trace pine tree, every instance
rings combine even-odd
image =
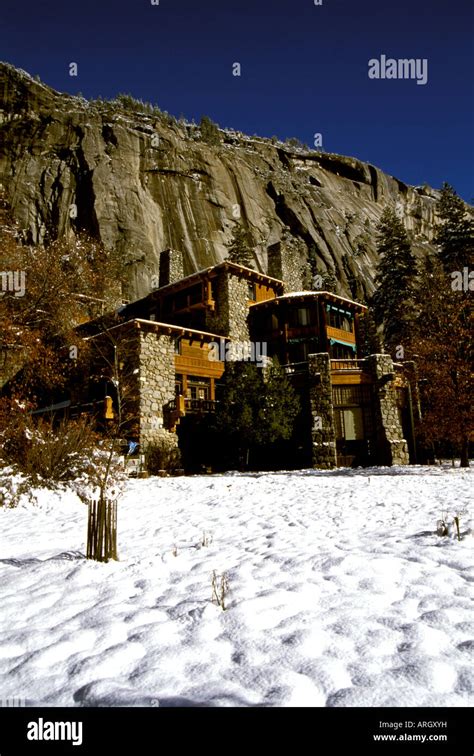
[[[300,405],[299,400],[283,369],[274,361],[266,373],[264,390],[259,413],[258,443],[263,445],[273,443],[279,440],[290,440],[293,431],[295,419],[299,411]]]
[[[448,183],[444,183],[437,206],[438,212],[443,222],[439,229],[435,240],[439,247],[439,257],[446,272],[462,271],[466,267],[474,263],[474,219],[468,216],[465,203]]]
[[[309,289],[317,291],[326,291],[336,293],[338,286],[338,282],[334,272],[330,269],[328,270],[321,267],[320,259],[318,256],[318,251],[316,245],[313,243],[308,246],[307,264],[309,271]]]
[[[210,118],[206,116],[202,116],[200,124],[201,139],[205,142],[210,145],[215,146],[219,145],[221,141],[219,129],[217,125]]]
[[[249,232],[244,229],[241,225],[237,225],[231,240],[227,245],[229,250],[228,261],[247,267],[251,267],[253,262],[253,250],[251,245],[252,243]]]
[[[369,307],[359,319],[359,357],[364,358],[372,354],[377,354],[381,352],[381,344],[372,309]]]
[[[216,417],[216,429],[223,438],[231,454],[233,453],[240,466],[247,466],[251,449],[260,446],[270,445],[281,439],[289,439],[292,433],[295,419],[299,410],[299,401],[293,388],[280,367],[274,365],[266,371],[251,363],[235,362],[227,365],[219,401],[219,411]]]
[[[388,349],[394,351],[399,344],[405,348],[409,344],[414,316],[413,298],[415,289],[416,263],[407,234],[401,221],[392,208],[387,207],[382,214],[378,227],[377,250],[380,256],[375,281],[377,287],[372,299],[375,322],[379,325],[383,325],[384,343]]]

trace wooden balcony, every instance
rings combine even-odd
[[[186,398],[180,395],[175,399],[169,401],[164,408],[166,413],[172,414],[181,417],[187,414],[208,414],[216,412],[217,402],[213,400],[205,399],[198,399]]]
[[[366,360],[353,359],[339,360],[331,359],[331,381],[333,385],[355,385],[372,383],[372,377],[368,370],[368,365]]]
[[[343,329],[327,326],[326,330],[328,339],[332,338],[341,341],[351,344],[356,344],[356,339],[354,331],[347,331]]]

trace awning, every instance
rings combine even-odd
[[[331,304],[327,304],[326,307],[326,311],[333,311],[338,312],[345,315],[349,317],[354,317],[354,313],[348,310],[343,309],[340,307]]]
[[[334,338],[330,338],[330,344],[331,346],[335,344],[336,343],[349,347],[355,352],[356,350],[356,344],[344,341],[344,340]]]

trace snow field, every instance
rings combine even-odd
[[[362,470],[313,471],[131,480],[119,504],[118,529],[119,562],[100,564],[84,559],[87,510],[73,494],[39,493],[39,504],[0,510],[0,697],[26,697],[28,705],[63,706],[83,705],[346,706],[461,706],[472,703],[474,646],[472,534],[467,516],[461,516],[462,542],[434,534],[442,511],[465,511],[470,503],[472,470],[411,467]],[[211,572],[227,573],[230,587],[226,612],[211,602]]]

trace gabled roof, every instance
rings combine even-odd
[[[197,283],[205,278],[212,277],[223,270],[229,270],[260,283],[267,283],[284,287],[284,282],[279,279],[274,278],[248,267],[225,260],[216,265],[201,270],[167,285],[154,290],[148,294],[165,294],[181,288],[186,288],[194,283]]]

